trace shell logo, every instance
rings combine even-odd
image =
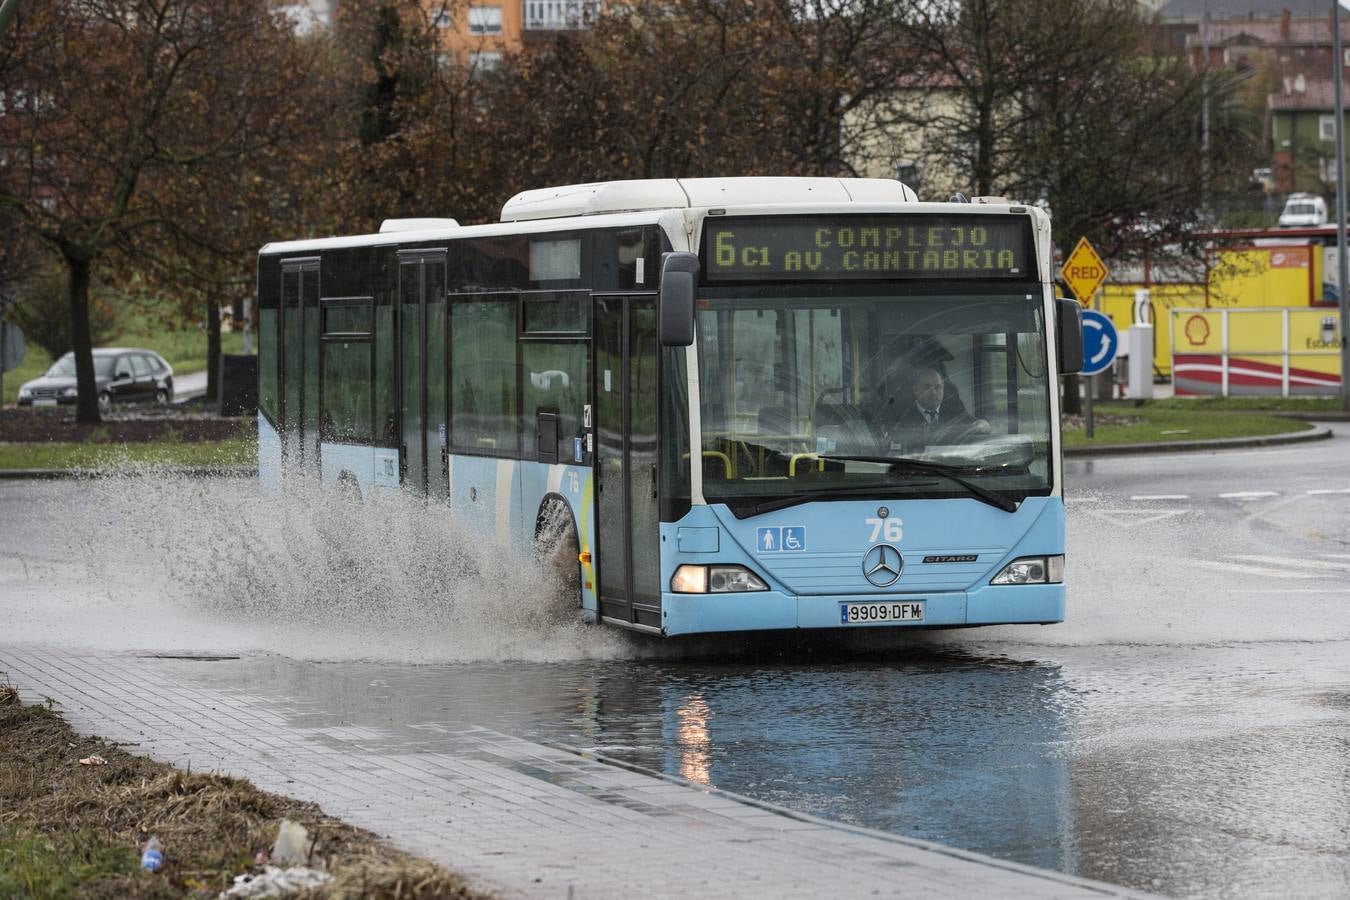
[[[1192,346],[1202,346],[1208,340],[1210,333],[1210,327],[1206,319],[1199,315],[1193,315],[1187,319],[1184,329],[1185,336]]]

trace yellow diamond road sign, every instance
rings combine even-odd
[[[1108,270],[1092,246],[1085,237],[1080,239],[1073,251],[1065,261],[1061,269],[1061,275],[1084,307],[1090,306],[1093,296],[1107,278]]]

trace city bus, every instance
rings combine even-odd
[[[504,548],[557,570],[564,604],[588,620],[661,635],[791,629],[923,628],[1062,621],[1065,608],[1063,478],[1057,376],[1081,366],[1082,340],[1078,306],[1054,296],[1049,218],[1037,208],[989,198],[947,203],[919,202],[907,185],[887,179],[708,178],[620,181],[524,191],[506,202],[499,223],[463,227],[451,219],[386,220],[377,234],[269,243],[259,253],[259,472],[265,490],[289,478],[313,478],[358,497],[401,491]]]

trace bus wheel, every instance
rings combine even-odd
[[[569,612],[581,607],[581,591],[582,573],[579,559],[580,547],[577,532],[567,506],[559,501],[554,501],[542,507],[536,524],[535,539],[535,556],[556,586],[561,604],[559,608]]]

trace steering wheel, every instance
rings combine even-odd
[[[972,420],[968,424],[964,424],[959,427],[951,427],[945,430],[941,436],[942,442],[961,443],[980,443],[991,436],[991,431],[980,429],[980,420]]]

